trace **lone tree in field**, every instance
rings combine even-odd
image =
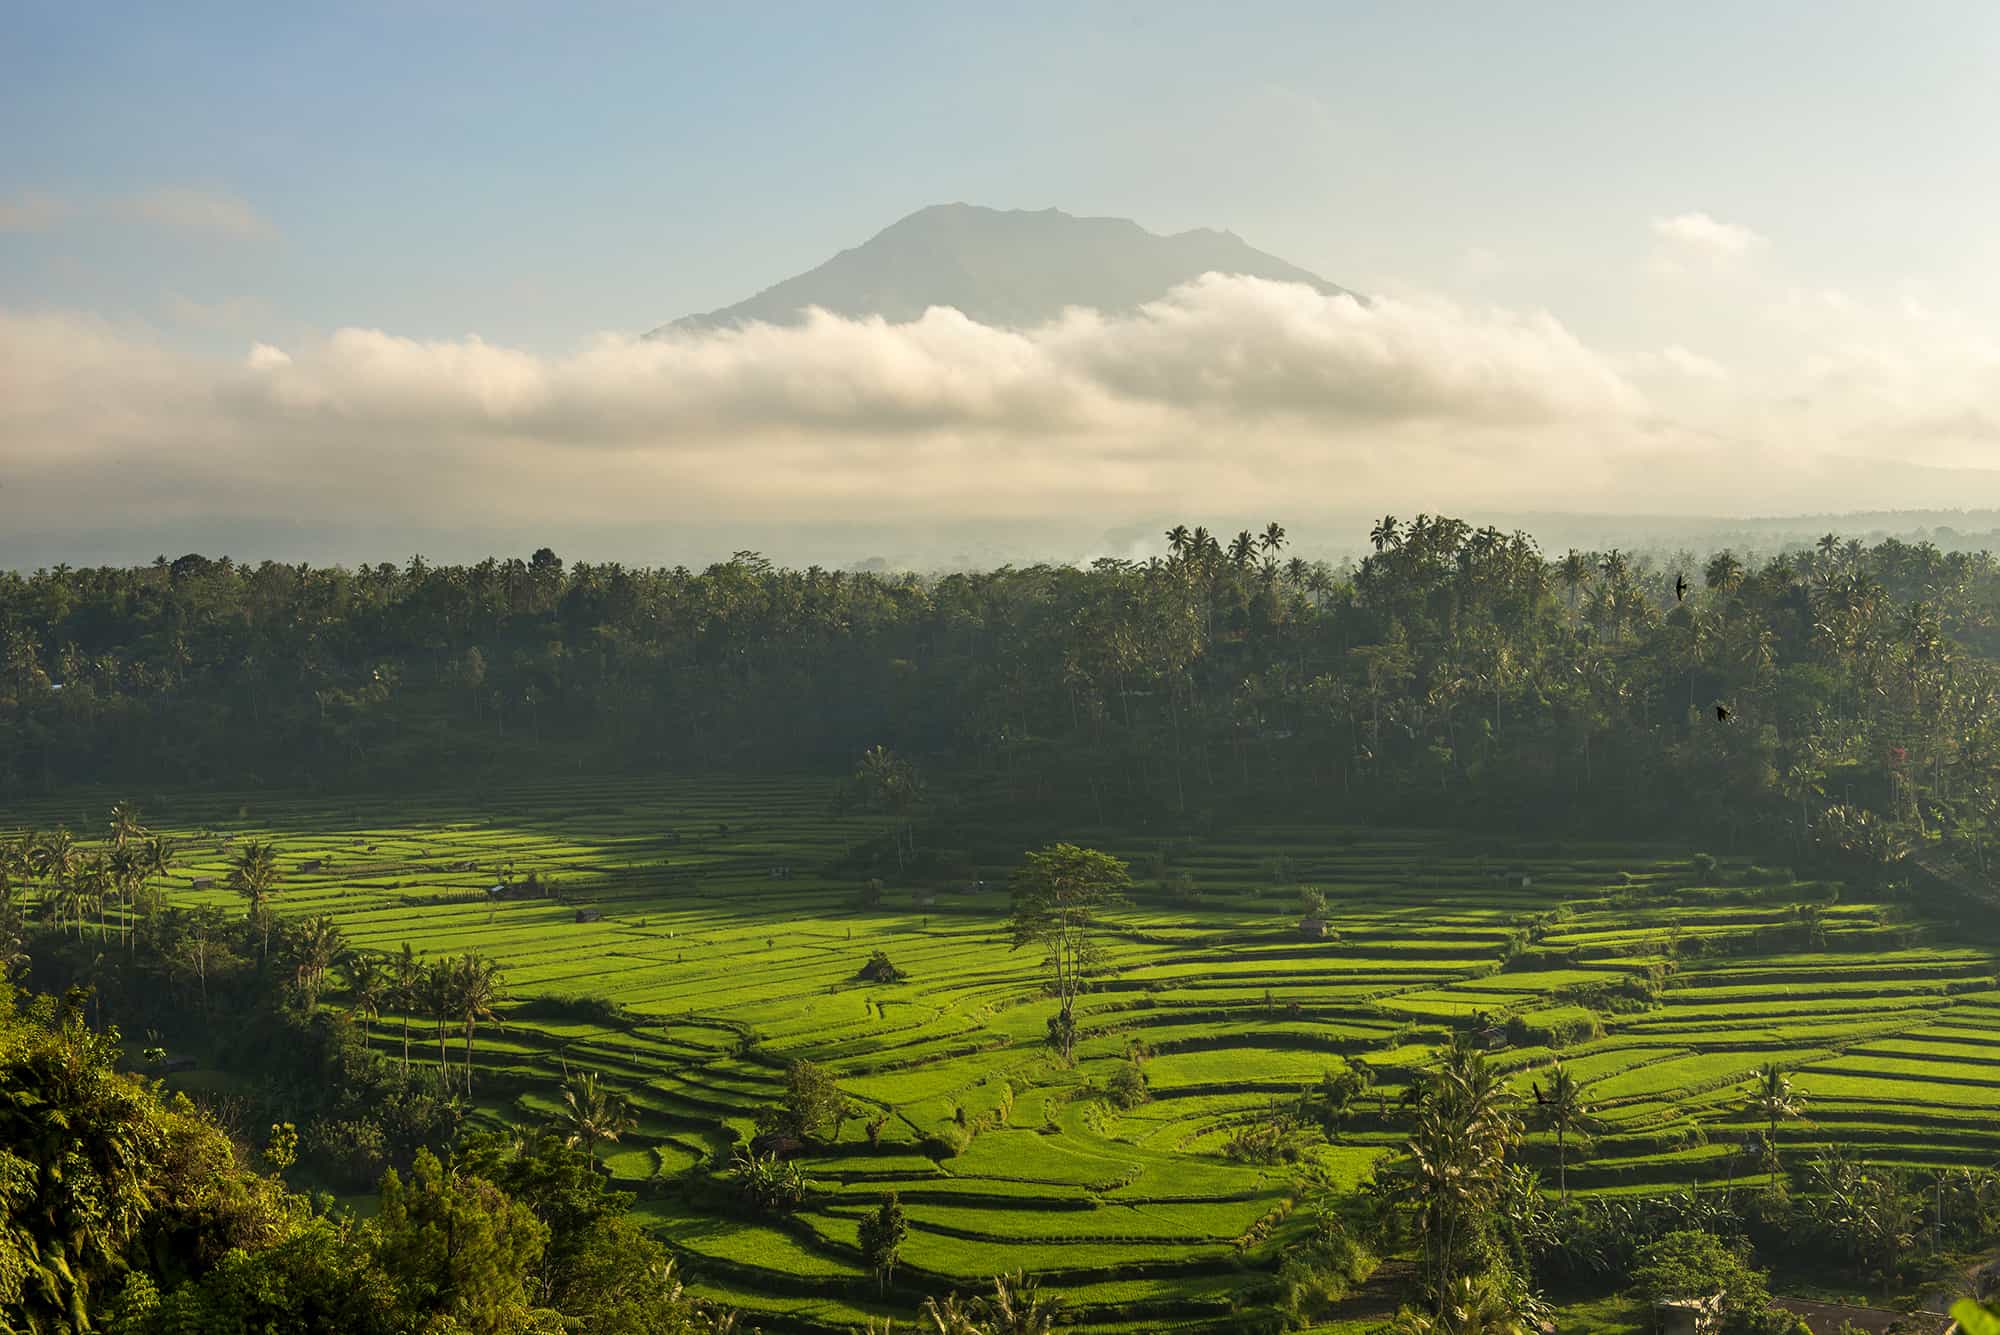
[[[1581,1086],[1558,1060],[1552,1068],[1546,1093],[1538,1081],[1533,1086],[1536,1104],[1533,1113],[1536,1124],[1555,1133],[1557,1146],[1559,1197],[1566,1200],[1566,1165],[1569,1137],[1582,1138],[1588,1130],[1592,1110],[1582,1101]]]
[[[859,1228],[859,1243],[864,1261],[878,1280],[878,1293],[889,1282],[900,1255],[900,1249],[907,1235],[907,1223],[897,1195],[893,1191],[883,1197],[877,1212],[862,1219]]]
[[[837,1140],[841,1125],[849,1115],[848,1106],[832,1075],[819,1065],[808,1061],[795,1061],[787,1069],[785,1095],[780,1103],[759,1109],[755,1118],[761,1134],[779,1136],[798,1141],[817,1139]]]
[[[582,1149],[594,1158],[596,1146],[601,1143],[617,1143],[623,1135],[636,1129],[637,1121],[624,1096],[602,1086],[594,1072],[578,1072],[569,1076],[563,1086],[556,1126],[567,1146]]]
[[[1067,1062],[1072,1058],[1075,1039],[1074,1006],[1085,981],[1103,957],[1091,933],[1099,911],[1120,900],[1131,885],[1128,864],[1099,851],[1062,843],[1029,854],[1012,879],[1012,936],[1015,949],[1033,945],[1046,949],[1051,991],[1058,1001],[1058,1012],[1049,1021],[1049,1042]]]
[[[1751,1086],[1746,1105],[1748,1110],[1764,1118],[1767,1124],[1766,1146],[1772,1187],[1776,1187],[1780,1162],[1777,1146],[1777,1131],[1780,1122],[1803,1116],[1806,1102],[1804,1094],[1793,1087],[1789,1076],[1774,1062],[1767,1062],[1759,1071]]]

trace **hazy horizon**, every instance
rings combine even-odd
[[[1994,149],[1970,128],[2000,114],[2000,15],[1978,5],[1925,5],[1926,22],[1845,4],[1618,12],[1563,6],[1536,23],[1475,11],[1446,22],[1391,6],[1251,5],[1221,25],[1206,11],[1133,6],[948,18],[913,7],[738,12],[359,7],[336,14],[29,10],[0,66],[0,120],[16,132],[0,172],[0,566],[133,559],[174,548],[317,560],[367,542],[374,558],[545,533],[587,559],[764,547],[790,559],[952,565],[965,555],[1081,557],[1163,517],[1272,516],[1305,531],[1384,511],[1747,519],[1756,516],[2000,507],[2000,246],[1987,235]],[[1129,310],[1076,310],[1017,328],[937,308],[915,318],[821,315],[793,326],[642,331],[749,298],[935,203],[1132,219],[1156,234],[1213,228],[1369,299],[1261,278],[1197,274]]]

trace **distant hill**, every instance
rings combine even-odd
[[[1126,219],[1075,217],[1055,209],[1003,211],[959,203],[927,207],[898,221],[863,244],[732,306],[676,321],[666,329],[730,327],[754,321],[795,324],[808,306],[853,318],[879,316],[896,322],[916,319],[930,306],[951,306],[983,324],[1026,328],[1058,317],[1066,306],[1084,306],[1108,313],[1129,311],[1208,271],[1307,284],[1328,295],[1345,291],[1317,275],[1250,246],[1231,232],[1199,229],[1161,237]]]

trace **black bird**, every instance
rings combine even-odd
[[[1728,706],[1719,702],[1715,706],[1715,713],[1718,722],[1725,723],[1730,722],[1733,716]]]
[[[1538,1105],[1546,1104],[1547,1100],[1538,1082],[1533,1082],[1533,1089],[1535,1100]]]
[[[1677,573],[1675,580],[1674,589],[1677,602],[1684,600],[1690,586],[1689,586],[1684,573]]]

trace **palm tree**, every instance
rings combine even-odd
[[[637,1118],[631,1112],[624,1096],[603,1087],[593,1072],[579,1072],[569,1076],[563,1087],[559,1121],[566,1145],[572,1148],[581,1147],[594,1158],[596,1146],[601,1143],[619,1143],[620,1137],[636,1128]]]
[[[316,1008],[327,972],[340,959],[346,948],[344,933],[329,915],[315,915],[299,922],[292,928],[290,945],[293,958],[295,984],[304,998],[306,1011],[310,1013]]]
[[[976,1307],[962,1302],[956,1294],[950,1294],[941,1300],[934,1297],[927,1298],[919,1315],[926,1322],[932,1335],[987,1335],[986,1330],[979,1320]]]
[[[1405,1309],[1390,1328],[1392,1335],[1527,1335],[1530,1325],[1488,1286],[1479,1284],[1470,1277],[1459,1277],[1440,1296],[1440,1309],[1435,1316]]]
[[[495,1019],[495,1008],[504,995],[504,979],[496,963],[468,951],[459,961],[456,971],[456,1001],[464,1026],[466,1093],[470,1099],[473,1085],[473,1049],[475,1028],[478,1021]]]
[[[410,1059],[410,1018],[420,1003],[425,972],[422,958],[407,941],[392,961],[388,995],[392,1003],[401,1012],[402,1024],[403,1071],[407,1078]]]
[[[248,902],[250,915],[261,928],[260,966],[267,960],[270,924],[269,900],[282,876],[277,866],[275,848],[268,842],[247,842],[230,868],[229,886]]]
[[[344,965],[347,980],[351,1013],[360,1021],[363,1047],[368,1045],[370,1022],[379,1017],[382,1005],[388,993],[389,980],[377,956],[357,953],[349,956]]]
[[[1268,556],[1275,556],[1286,544],[1286,529],[1273,520],[1269,523],[1258,539],[1259,548]]]
[[[1580,1085],[1558,1060],[1552,1067],[1546,1093],[1536,1084],[1536,1104],[1534,1115],[1538,1124],[1555,1132],[1557,1142],[1559,1198],[1566,1200],[1566,1163],[1567,1139],[1572,1132],[1581,1135],[1589,1123],[1591,1109],[1582,1102]]]
[[[1371,528],[1370,539],[1377,553],[1382,553],[1385,549],[1399,547],[1401,543],[1399,524],[1395,515],[1386,515]]]
[[[439,1087],[441,1094],[449,1094],[450,1078],[446,1043],[448,1023],[461,1015],[458,1000],[458,972],[451,961],[441,960],[430,965],[424,972],[420,993],[425,1010],[435,1021],[440,1060]]]
[[[1744,576],[1744,568],[1741,561],[1730,552],[1724,551],[1713,556],[1705,567],[1704,581],[1707,588],[1725,596],[1735,591],[1742,583]]]
[[[1036,1282],[1017,1270],[1014,1274],[993,1277],[994,1295],[978,1301],[977,1308],[990,1335],[1050,1335],[1056,1328],[1057,1302],[1041,1298]]]
[[[1432,1286],[1442,1305],[1458,1248],[1470,1226],[1490,1208],[1500,1193],[1506,1154],[1518,1138],[1518,1124],[1512,1112],[1513,1099],[1481,1052],[1456,1042],[1445,1052],[1442,1065],[1422,1082],[1417,1098],[1413,1130],[1409,1140],[1404,1195],[1416,1206]]]
[[[1745,1104],[1748,1110],[1763,1117],[1767,1124],[1766,1138],[1772,1187],[1776,1187],[1780,1163],[1777,1148],[1777,1130],[1780,1122],[1803,1116],[1806,1100],[1804,1094],[1794,1088],[1789,1076],[1774,1062],[1768,1062],[1758,1071]]]
[[[1595,568],[1591,555],[1570,547],[1557,566],[1557,579],[1565,589],[1570,613],[1573,617],[1576,611],[1579,590],[1590,582]]]

